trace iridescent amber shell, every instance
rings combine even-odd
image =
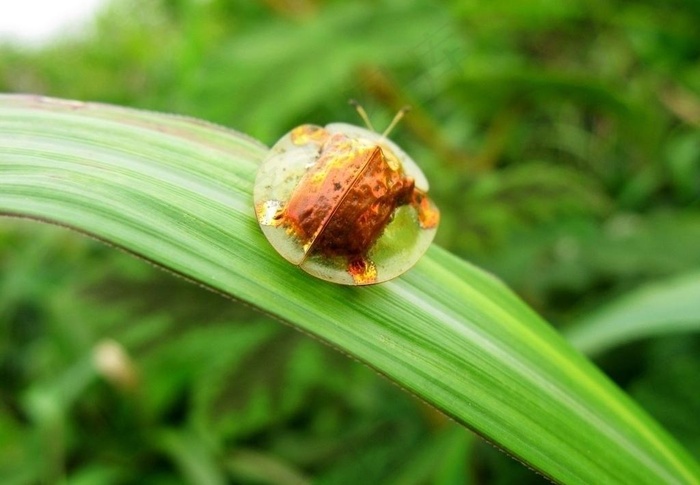
[[[395,144],[378,133],[341,122],[325,126],[303,125],[292,130],[277,142],[259,168],[254,189],[255,212],[264,234],[276,250],[286,259],[313,276],[338,284],[359,285],[379,283],[401,275],[416,263],[432,242],[439,222],[439,211],[428,196],[428,182],[416,163]]]

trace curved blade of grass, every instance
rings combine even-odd
[[[0,96],[0,213],[38,219],[68,226],[118,246],[224,294],[246,301],[358,358],[549,477],[565,483],[699,483],[700,468],[674,440],[603,375],[496,279],[435,246],[412,271],[397,280],[367,288],[336,286],[310,277],[278,256],[262,236],[253,214],[251,190],[257,166],[267,148],[235,132],[187,119],[105,106],[28,97]]]
[[[619,345],[638,339],[665,334],[683,332],[700,332],[700,273],[692,273],[661,282],[648,285],[624,296],[595,313],[575,323],[565,331],[565,336],[579,350],[589,355],[599,354]]]

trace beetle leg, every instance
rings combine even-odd
[[[411,204],[417,212],[420,225],[421,228],[426,229],[431,229],[436,227],[439,222],[439,212],[435,206],[431,202],[426,193],[416,188],[413,192]]]
[[[347,270],[353,279],[354,283],[358,285],[363,285],[375,283],[377,279],[377,272],[376,265],[370,260],[362,256],[357,256],[349,259],[348,263]]]

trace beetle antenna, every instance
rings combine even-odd
[[[382,137],[385,138],[402,118],[403,118],[406,113],[411,110],[411,106],[406,105],[398,111],[389,125],[382,134]]]
[[[350,105],[354,106],[360,117],[368,128],[372,131],[376,131],[373,126],[366,112],[363,107],[359,103],[359,102],[353,99],[350,99],[349,102]]]

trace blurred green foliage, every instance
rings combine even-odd
[[[382,127],[406,103],[414,108],[392,135],[423,166],[444,216],[437,243],[497,274],[550,321],[563,327],[644,283],[692,272],[700,267],[700,6],[695,0],[602,1],[598,0],[378,1],[115,0],[100,15],[91,33],[75,34],[39,48],[0,45],[0,90],[114,103],[195,116],[230,126],[270,144],[297,123],[359,122],[346,99],[357,98],[368,110],[375,126]],[[541,479],[352,360],[248,308],[226,300],[93,241],[33,222],[0,220],[0,482],[9,483],[54,482],[66,476],[70,483],[305,483],[312,479],[321,483],[538,483]],[[693,390],[700,371],[700,338],[673,334],[624,344],[597,357],[598,364],[700,458],[700,400]]]

